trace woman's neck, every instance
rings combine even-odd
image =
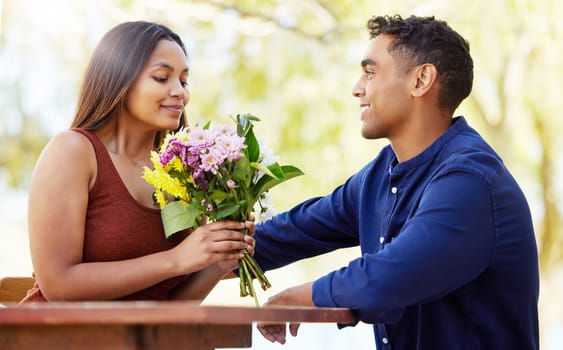
[[[124,125],[125,123],[118,123],[116,119],[94,132],[106,147],[109,152],[127,159],[132,163],[145,165],[150,157],[150,153],[154,148],[154,140],[156,136],[156,131],[152,130],[145,130],[133,125]]]

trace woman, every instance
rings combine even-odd
[[[96,47],[86,73],[71,130],[64,131],[55,136],[44,149],[35,167],[29,194],[29,232],[31,253],[36,283],[23,301],[90,300],[163,300],[173,298],[203,298],[222,274],[235,267],[243,249],[253,253],[253,238],[236,230],[244,228],[254,231],[253,222],[246,223],[227,221],[207,224],[190,233],[179,233],[167,240],[164,236],[160,213],[152,198],[153,188],[141,178],[144,165],[150,167],[150,151],[158,148],[167,130],[176,130],[184,125],[183,109],[189,101],[187,56],[180,37],[163,25],[140,21],[122,23],[108,32]]]

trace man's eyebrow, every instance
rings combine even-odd
[[[361,61],[361,66],[364,67],[368,65],[377,65],[375,61],[372,59],[368,58]]]

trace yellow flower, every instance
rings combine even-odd
[[[179,140],[185,142],[188,140],[188,133],[187,133],[184,128],[183,130],[177,132],[174,136]]]
[[[158,153],[153,151],[151,154],[151,161],[154,166],[154,171],[145,166],[142,178],[155,187],[157,197],[157,201],[162,207],[162,203],[166,204],[166,197],[162,191],[176,198],[189,202],[190,197],[185,186],[184,187],[178,178],[172,177],[160,163],[158,156]],[[174,160],[175,166],[178,166]]]
[[[151,151],[150,158],[150,160],[153,165],[155,169],[162,168],[160,161],[159,154],[155,151]]]
[[[185,172],[185,168],[183,163],[182,162],[179,158],[174,158],[167,166],[166,168],[168,169],[169,167],[180,172]]]
[[[157,189],[155,192],[155,198],[160,207],[160,209],[163,209],[167,203],[166,195],[161,191]]]

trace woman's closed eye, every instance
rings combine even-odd
[[[152,78],[159,83],[165,83],[167,82],[169,78],[167,77],[158,77],[156,76]],[[180,80],[180,85],[184,88],[188,87],[188,85],[189,85],[187,81],[184,81]]]

